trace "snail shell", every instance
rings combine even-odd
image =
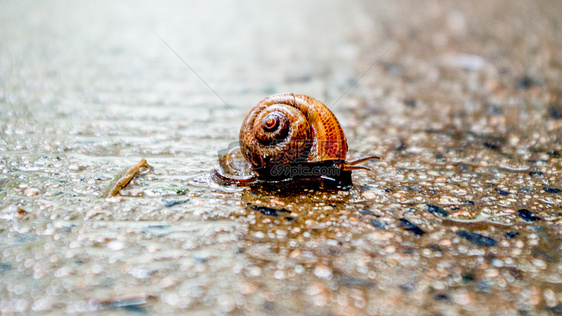
[[[345,163],[347,151],[347,142],[343,130],[334,114],[323,104],[316,99],[300,94],[285,93],[270,96],[260,102],[252,109],[243,122],[240,132],[239,139],[242,154],[250,163],[255,171],[263,170],[278,164],[305,163],[314,163],[328,161],[336,163]]]

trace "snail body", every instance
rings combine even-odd
[[[348,147],[344,132],[336,117],[326,106],[316,99],[300,94],[284,93],[270,96],[261,101],[251,110],[242,123],[239,135],[240,152],[221,156],[219,160],[222,170],[231,169],[225,174],[245,174],[244,181],[252,178],[248,172],[240,172],[240,166],[245,164],[245,168],[250,168],[260,180],[296,178],[327,178],[338,182],[351,182],[351,169],[369,169],[364,167],[353,166],[357,163],[371,159],[379,159],[374,156],[368,157],[351,162],[346,161]],[[291,167],[305,167],[309,169],[298,169],[305,172],[274,172],[281,170],[289,171]],[[312,167],[317,173],[310,172]]]

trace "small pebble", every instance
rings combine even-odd
[[[529,159],[525,161],[528,161],[526,162],[533,163],[546,163],[549,161],[545,159]]]
[[[2,262],[0,262],[0,272],[11,270],[13,268],[11,264]]]
[[[524,75],[518,79],[516,84],[517,88],[522,89],[528,89],[534,86],[538,85],[537,81],[536,81],[532,78],[530,76]]]
[[[405,101],[404,99],[404,104],[408,107],[410,108],[414,108],[416,105],[416,100],[412,99],[406,99]]]
[[[367,287],[371,288],[377,285],[373,282],[369,280],[365,279],[346,276],[340,276],[338,280],[339,283],[345,285],[349,287]]]
[[[416,287],[416,283],[412,282],[408,282],[399,286],[402,291],[406,293],[412,292]]]
[[[314,270],[314,274],[318,277],[324,279],[331,279],[332,275],[332,271],[330,268],[323,264],[319,263],[320,264],[317,264]]]
[[[558,105],[552,104],[549,108],[549,116],[553,119],[561,119],[562,117],[562,105]]]
[[[472,282],[474,282],[476,278],[475,278],[474,274],[470,273],[465,273],[462,277],[463,281],[467,283]]]
[[[24,217],[27,215],[27,211],[23,210],[22,208],[18,208],[17,211],[17,215],[16,217],[20,219],[26,218]]]
[[[495,246],[497,243],[493,238],[487,237],[480,234],[462,230],[458,232],[457,231],[457,235],[469,241],[473,244],[477,246],[485,246],[483,247]]]
[[[552,262],[556,262],[555,258],[546,252],[535,246],[532,250],[533,250],[533,254],[537,257],[540,257],[547,262],[554,263]]]
[[[444,217],[448,216],[448,213],[440,207],[439,206],[427,204],[427,209],[431,214]]]
[[[34,196],[39,194],[39,190],[35,188],[27,188],[24,190],[24,194],[27,196]]]
[[[364,209],[360,209],[358,212],[365,215],[373,215],[373,212],[369,210]]]
[[[518,234],[519,236],[519,232],[515,232],[510,231],[506,232],[506,238],[508,239],[512,239],[516,237]]]
[[[115,241],[111,241],[107,244],[107,248],[108,248],[115,251],[116,250],[120,250],[125,248],[125,244],[123,242],[114,240]]]
[[[555,306],[551,309],[555,314],[562,314],[562,303],[559,304]]]
[[[537,171],[532,171],[528,173],[530,174],[529,175],[532,177],[541,177],[543,176],[543,172]]]
[[[555,307],[557,303],[557,294],[551,289],[548,288],[543,291],[543,296],[546,304],[550,307]]]
[[[495,189],[495,190],[498,194],[505,195],[509,195],[510,193],[511,192],[499,189]]]
[[[476,288],[480,291],[484,292],[488,292],[490,291],[491,283],[489,280],[483,280],[477,284]]]
[[[400,219],[401,223],[401,226],[405,228],[404,229],[411,232],[417,236],[423,236],[425,233],[420,227],[412,223],[405,219]]]
[[[473,297],[470,293],[462,292],[455,292],[453,296],[453,299],[456,304],[462,305],[466,305],[472,302],[473,301]]]
[[[386,224],[382,222],[375,219],[370,219],[370,221],[371,225],[379,229],[385,229],[387,228]]]
[[[145,297],[135,297],[133,298],[117,299],[114,301],[103,302],[101,308],[115,308],[130,312],[131,313],[145,314],[147,312],[143,306],[147,303]]]
[[[488,104],[487,106],[488,106],[487,110],[487,114],[492,115],[499,115],[503,114],[503,110],[500,106],[492,104]]]
[[[162,202],[165,207],[171,207],[175,205],[181,204],[186,202],[190,200],[188,199],[162,199]]]
[[[273,216],[278,217],[281,215],[277,212],[290,213],[290,211],[286,209],[282,208],[283,209],[278,209],[262,206],[254,205],[250,207],[254,210],[259,211],[263,214],[269,216]]]
[[[562,190],[561,190],[557,188],[552,188],[544,187],[543,190],[548,193],[552,193],[557,194],[562,192]]]
[[[497,144],[490,142],[484,142],[483,145],[488,148],[493,150],[497,150],[501,148],[502,147],[498,144]]]
[[[526,209],[520,209],[519,211],[518,209],[519,218],[520,216],[523,220],[528,221],[528,222],[541,220],[541,217],[536,216],[532,214],[533,213]]]
[[[434,296],[434,299],[438,301],[449,301],[450,299],[448,295],[444,294],[438,294]]]

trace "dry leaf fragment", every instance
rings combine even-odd
[[[153,169],[153,167],[148,164],[145,158],[142,158],[139,163],[128,170],[122,175],[112,187],[106,197],[108,198],[117,195],[121,189],[128,185],[133,178],[141,172],[141,168],[146,168]]]

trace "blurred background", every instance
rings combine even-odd
[[[265,96],[280,92],[302,93],[316,98],[330,106],[343,95],[343,99],[332,109],[344,121],[355,121],[345,107],[366,106],[370,109],[361,113],[369,116],[363,126],[378,125],[377,117],[369,115],[386,108],[396,111],[405,100],[444,112],[442,103],[477,109],[489,104],[519,103],[506,96],[506,89],[539,86],[549,88],[539,98],[547,103],[559,100],[560,64],[560,37],[557,21],[560,3],[554,1],[495,3],[452,4],[436,1],[383,3],[330,1],[326,2],[227,2],[211,5],[200,2],[130,3],[51,2],[47,4],[5,1],[2,5],[2,53],[0,60],[4,112],[14,108],[36,114],[31,118],[51,122],[53,118],[64,124],[60,132],[77,129],[87,134],[110,135],[104,120],[165,121],[152,127],[170,132],[167,126],[190,124],[190,131],[177,131],[185,142],[193,143],[192,133],[199,132],[209,136],[237,135],[237,124],[250,108]],[[137,130],[124,131],[122,121],[117,136],[134,136],[145,132]],[[185,60],[197,74],[191,71],[175,53]],[[358,80],[357,85],[344,94]],[[204,84],[209,85],[220,97]]]
[[[562,99],[562,1],[474,1],[463,3],[444,1],[221,1],[212,3],[201,1],[4,1],[0,2],[0,229],[0,312],[83,312],[95,310],[150,313],[191,311],[203,313],[299,314],[464,313],[561,313],[560,300],[560,197],[540,188],[559,188]],[[324,102],[339,118],[349,140],[349,159],[378,153],[384,160],[370,165],[376,172],[353,173],[357,187],[347,195],[319,194],[317,198],[277,195],[265,192],[226,192],[208,180],[218,151],[237,141],[240,124],[250,108],[269,95],[282,92],[303,93]],[[447,224],[410,206],[435,203],[457,218],[493,218],[493,222],[470,227],[503,243],[487,251],[456,237],[460,224]],[[144,156],[156,169],[121,193],[125,198],[107,201],[100,197],[114,176]],[[250,204],[289,208],[299,218],[291,225],[247,209]],[[545,221],[531,227],[517,217],[516,208],[540,210]],[[430,233],[419,239],[398,224],[406,216]],[[509,252],[518,242],[504,237],[509,227],[526,238],[517,255]],[[367,209],[388,225],[388,232],[374,231]]]

